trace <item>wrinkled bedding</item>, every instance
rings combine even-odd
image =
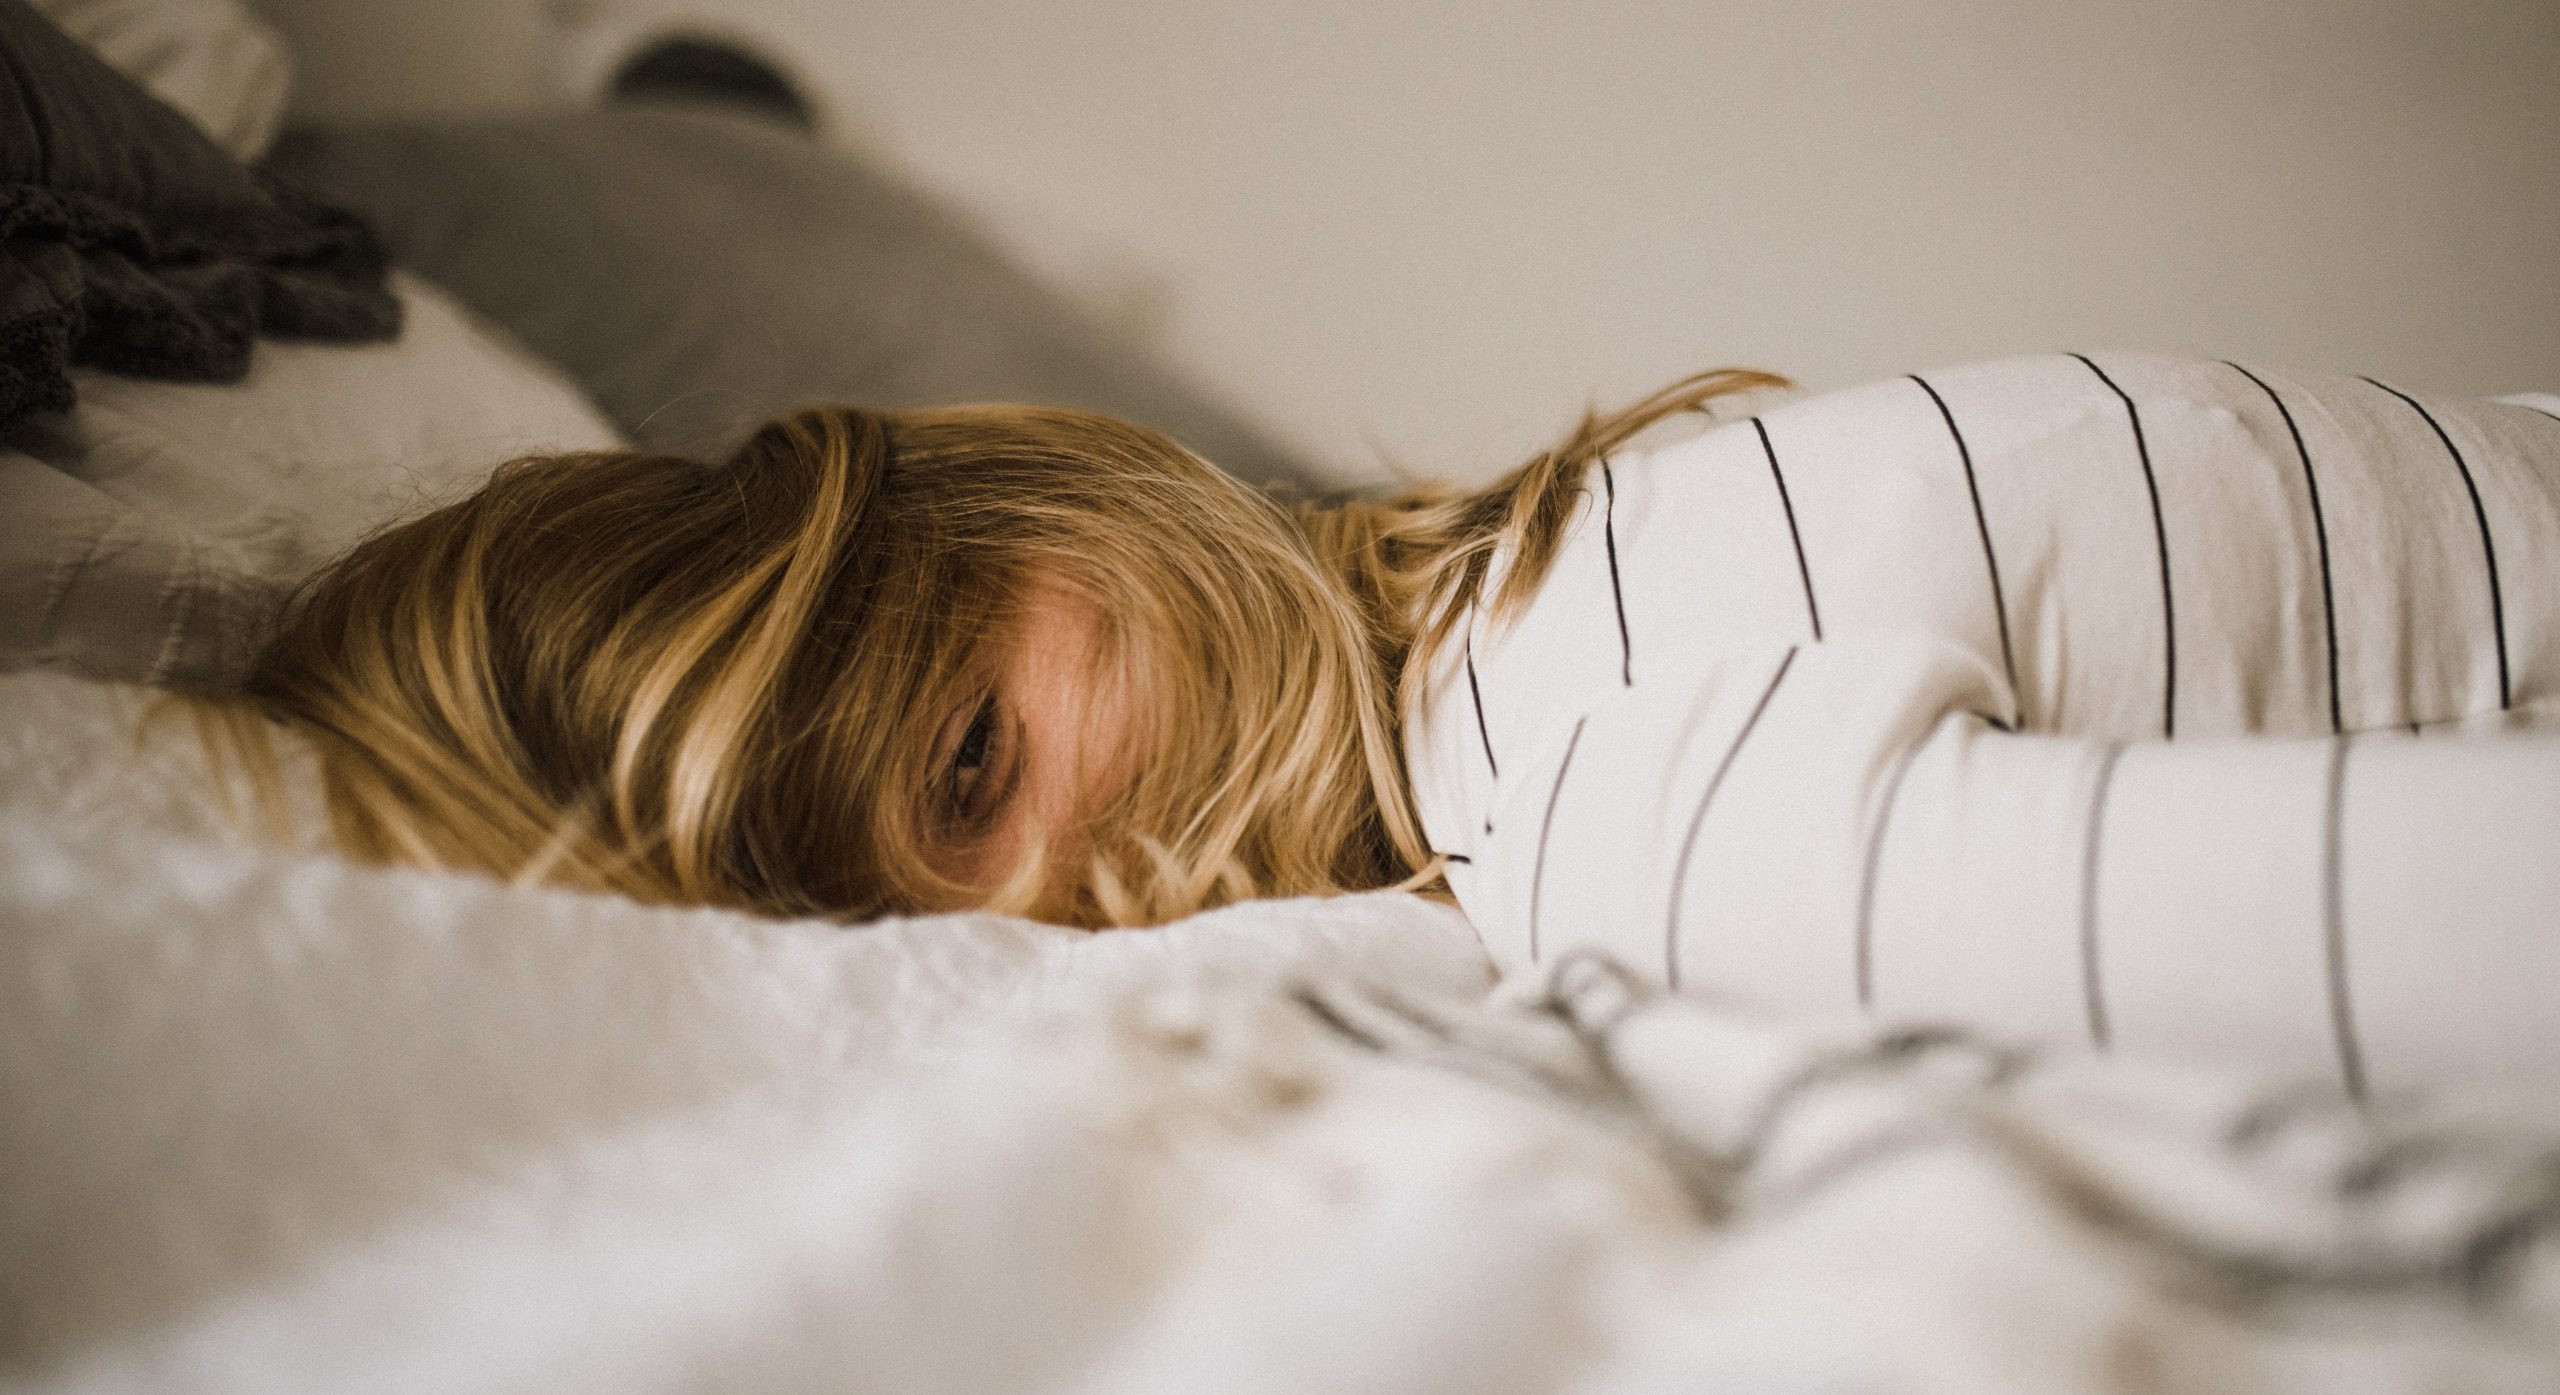
[[[613,448],[616,436],[571,387],[424,282],[394,273],[405,328],[397,342],[363,347],[264,344],[243,383],[225,387],[144,381],[78,370],[79,407],[0,440],[0,670],[37,666],[105,679],[219,687],[239,681],[284,595],[310,571],[388,521],[466,494],[499,462],[517,455]]]
[[[0,1380],[22,1390],[1656,1390],[2134,1391],[2547,1390],[2560,1366],[2560,1128],[2513,1102],[2408,1096],[2353,1110],[2329,1087],[2098,1064],[1911,1025],[1761,1018],[1730,1004],[1663,996],[1590,956],[1486,994],[1486,959],[1455,911],[1402,894],[1243,905],[1157,931],[1089,936],[980,915],[841,926],[764,921],[346,863],[243,839],[190,741],[132,737],[142,691],[21,676],[0,683]]]

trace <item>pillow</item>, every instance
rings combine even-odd
[[[348,218],[265,186],[178,113],[149,96],[19,0],[0,0],[0,425],[34,411],[65,411],[74,397],[67,367],[79,364],[159,377],[228,381],[246,371],[250,341],[259,334],[356,340],[385,338],[397,331],[397,305],[383,287],[384,262],[368,231]]]
[[[817,399],[889,406],[1007,398],[1079,406],[1150,424],[1245,479],[1305,480],[1299,463],[1007,261],[953,212],[872,167],[781,126],[714,107],[644,103],[510,120],[289,130],[269,164],[356,208],[379,227],[395,255],[565,369],[641,447],[683,454],[712,453],[767,416]]]
[[[36,417],[0,438],[0,582],[0,669],[49,668],[103,679],[217,687],[240,677],[283,595],[320,563],[392,518],[465,493],[499,461],[526,453],[611,448],[618,439],[575,392],[544,367],[498,341],[433,289],[409,277],[393,278],[409,327],[396,343],[363,348],[263,345],[239,386],[178,385],[79,373],[80,406],[66,416]]]
[[[264,154],[280,126],[291,84],[291,64],[283,39],[234,0],[33,0],[34,7],[112,66],[187,117],[210,138],[237,159],[253,160]]]

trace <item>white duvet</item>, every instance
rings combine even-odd
[[[661,909],[249,846],[232,833],[183,727],[134,746],[140,691],[21,676],[0,685],[0,1381],[17,1390],[1749,1391],[2549,1391],[2560,1374],[2560,1132],[2518,1113],[2411,1097],[2356,1114],[2333,1091],[2040,1060],[1961,1036],[1812,1021],[1773,1023],[1643,989],[1588,958],[1486,996],[1483,952],[1453,910],[1398,894],[1245,905],[1157,931],[1090,936],[972,915],[843,927]]]

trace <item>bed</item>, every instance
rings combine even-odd
[[[925,196],[792,134],[732,113],[664,106],[288,135],[264,171],[362,213],[388,250],[395,335],[255,344],[234,381],[179,382],[66,364],[74,405],[20,418],[0,449],[0,1163],[0,1383],[13,1390],[1778,1391],[2548,1391],[2560,1383],[2560,1125],[2543,1096],[2428,1084],[2354,1103],[2322,1076],[2112,1057],[1975,1023],[1778,1012],[1709,983],[1670,995],[1596,954],[1502,981],[1463,915],[1402,893],[1244,904],[1156,930],[1092,935],[972,914],[845,925],[766,920],[350,862],[248,832],[254,793],[154,703],[157,687],[225,682],[295,578],[369,528],[459,490],[508,455],[620,443],[689,451],[797,397],[1048,396],[1147,419],[1260,480],[1296,470],[1249,426],[1082,320]],[[791,349],[780,370],[731,331],[743,307]],[[254,111],[196,123],[258,143]]]

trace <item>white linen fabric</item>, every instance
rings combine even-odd
[[[394,272],[405,321],[397,341],[372,346],[260,342],[244,382],[228,385],[169,383],[77,372],[79,405],[67,416],[32,419],[0,443],[0,645],[0,669],[47,668],[130,682],[219,685],[240,675],[282,595],[319,564],[393,518],[463,495],[499,463],[520,454],[612,448],[619,437],[555,372],[501,340],[425,282]]]
[[[2525,1114],[2388,1100],[2361,1111],[2232,1079],[2049,1060],[1944,1033],[1768,1021],[1657,993],[1585,960],[1488,1003],[1485,962],[1456,911],[1407,895],[1245,904],[1152,932],[1089,935],[980,915],[836,926],[669,909],[248,846],[218,808],[224,784],[181,723],[135,735],[148,691],[24,674],[0,682],[0,1386],[34,1395],[99,1392],[596,1391],[1196,1392],[1899,1391],[1915,1394],[2543,1392],[2560,1360],[2560,1126]]]
[[[2052,355],[1930,373],[1816,397],[1592,469],[1555,567],[1523,614],[1503,625],[1476,614],[1430,666],[1406,744],[1420,809],[1459,899],[1506,968],[1600,948],[1672,985],[1706,986],[1768,1005],[1942,1017],[2114,1049],[2329,1071],[2353,1092],[2454,1077],[2560,1080],[2560,418],[2534,404],[2433,400],[2367,380],[2160,357]]]
[[[813,1160],[780,1144],[816,1124],[836,1151],[875,1247],[901,1243],[894,1174],[917,1186],[969,1162],[970,1117],[867,1144],[867,1088],[898,1071],[926,1071],[971,1033],[1106,999],[1115,984],[1302,972],[1375,974],[1435,991],[1482,991],[1489,969],[1456,910],[1402,894],[1246,906],[1157,933],[1095,936],[980,914],[846,926],[674,909],[260,847],[233,814],[249,790],[211,766],[185,721],[136,724],[159,694],[48,674],[0,676],[0,1308],[0,1385],[45,1372],[40,1388],[305,1389],[641,1388],[590,1364],[584,1385],[547,1384],[527,1351],[505,1344],[474,1355],[443,1345],[486,1321],[538,1323],[555,1291],[523,1313],[507,1253],[536,1225],[560,1242],[649,1187],[678,1186],[706,1216]],[[606,1341],[663,1308],[626,1285],[711,1304],[789,1289],[796,1268],[761,1230],[667,1270],[630,1270],[563,1332]],[[413,1244],[411,1278],[460,1262],[479,1282],[444,1293],[459,1306],[416,1325],[347,1318],[367,1257]],[[240,1323],[280,1302],[297,1310],[284,1346],[245,1339]],[[414,1364],[407,1382],[350,1375],[349,1362]],[[308,754],[287,738],[288,763],[309,809]]]

